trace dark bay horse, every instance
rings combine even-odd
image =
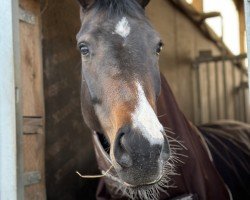
[[[172,93],[165,79],[160,75],[158,63],[159,54],[163,46],[160,36],[151,25],[144,13],[144,8],[149,0],[79,0],[81,7],[81,28],[76,37],[82,60],[82,111],[84,120],[93,133],[94,144],[99,168],[105,177],[100,183],[97,194],[97,199],[208,199],[230,199],[230,193],[226,185],[213,164],[211,155],[207,145],[199,130],[186,119],[177,106]]]

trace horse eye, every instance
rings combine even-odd
[[[85,56],[89,54],[89,48],[86,44],[82,43],[79,45],[79,49],[82,55],[86,55]]]
[[[162,50],[164,45],[163,42],[159,42],[157,47],[156,50],[156,54],[159,55],[161,51]]]

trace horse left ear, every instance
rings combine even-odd
[[[137,1],[144,9],[146,7],[150,0],[137,0]]]

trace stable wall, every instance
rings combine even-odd
[[[146,10],[146,12],[153,25],[160,34],[165,45],[165,46],[160,56],[160,69],[167,79],[172,89],[178,103],[181,109],[187,117],[190,120],[195,123],[203,123],[220,119],[226,119],[225,112],[228,112],[228,119],[236,119],[236,109],[233,101],[235,97],[233,93],[234,91],[233,81],[236,86],[240,85],[239,73],[236,69],[236,79],[237,80],[232,80],[232,70],[228,63],[226,63],[226,75],[228,82],[226,87],[228,104],[227,110],[223,107],[224,101],[223,97],[224,93],[222,78],[222,66],[219,66],[219,85],[220,109],[221,116],[217,117],[216,115],[215,94],[212,92],[216,89],[215,82],[215,68],[210,66],[210,86],[212,89],[211,93],[212,115],[211,119],[209,119],[207,106],[208,102],[207,97],[206,67],[201,67],[201,81],[200,85],[201,89],[201,106],[203,110],[202,116],[199,119],[196,84],[195,71],[192,65],[195,58],[199,56],[199,51],[204,50],[211,50],[214,56],[222,55],[215,43],[205,37],[198,27],[185,15],[176,8],[170,1],[164,0],[152,0]]]
[[[194,121],[195,115],[193,105],[193,80],[192,62],[199,53],[200,50],[204,50],[211,49],[215,55],[219,53],[217,47],[212,42],[205,38],[197,27],[182,13],[177,10],[170,2],[163,0],[153,0],[146,9],[147,14],[157,31],[159,31],[165,45],[160,57],[160,69],[167,79],[172,89],[178,103],[181,109],[188,118],[192,121]]]
[[[78,171],[84,174],[94,174],[98,173],[94,153],[92,146],[91,134],[84,124],[81,113],[80,100],[81,62],[79,53],[76,49],[76,41],[75,36],[80,26],[78,1],[66,0],[57,1],[53,0],[47,0],[42,6],[42,31],[43,59],[44,91],[45,99],[46,127],[45,131],[46,135],[46,143],[45,152],[47,200],[58,200],[94,199],[97,180],[90,180],[82,179],[75,173]]]

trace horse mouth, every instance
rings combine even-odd
[[[163,168],[159,176],[159,177],[154,180],[150,182],[139,184],[134,185],[134,184],[127,183],[127,182],[122,180],[116,173],[116,175],[110,174],[112,173],[107,173],[104,171],[101,173],[107,175],[106,177],[111,179],[112,180],[120,183],[124,186],[128,188],[135,189],[140,189],[147,188],[151,186],[156,185],[160,182],[161,182],[163,177],[164,177],[164,171]],[[115,167],[112,167],[112,163],[110,155],[110,146],[109,142],[105,136],[101,133],[95,132],[95,136],[96,136],[94,139],[95,145],[97,145],[98,146],[100,151],[101,151],[101,159],[103,159],[111,165],[110,169]]]

